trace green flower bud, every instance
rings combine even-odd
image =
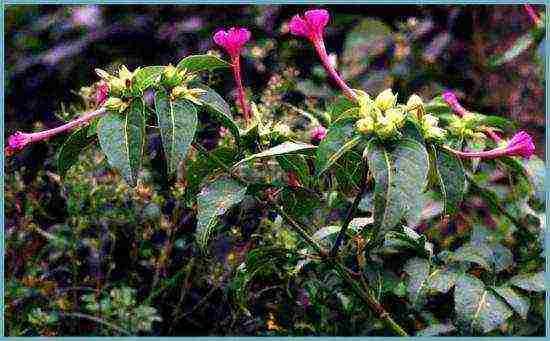
[[[399,108],[391,108],[385,112],[385,115],[390,122],[397,127],[401,127],[405,121],[405,117],[403,109]]]
[[[177,68],[170,64],[169,65],[165,67],[161,78],[161,81],[166,87],[171,88],[175,87],[181,84],[183,80],[183,76],[182,72],[178,72]]]
[[[374,131],[374,120],[369,116],[356,121],[356,127],[359,132],[366,134],[371,132]]]
[[[98,68],[96,68],[95,71],[98,76],[102,79],[106,81],[108,81],[114,77],[110,75],[110,74],[103,70]]]
[[[114,77],[109,81],[109,88],[112,94],[116,96],[117,96],[121,95],[124,90],[125,90],[126,86],[125,82],[122,79]]]
[[[396,126],[390,119],[390,118],[386,116],[382,116],[378,122],[379,124],[376,131],[378,135],[384,138],[392,136],[395,132],[397,127]]]
[[[120,98],[116,97],[110,97],[104,104],[107,109],[111,111],[116,112],[122,113],[128,106],[128,104],[122,101]]]
[[[127,79],[131,81],[133,77],[133,73],[129,71],[125,65],[122,65],[119,70],[118,75],[121,80],[126,83]]]
[[[391,89],[387,89],[382,92],[376,97],[375,102],[376,106],[382,111],[385,111],[395,106],[397,102],[397,95],[394,95]]]
[[[409,98],[406,105],[407,111],[412,114],[413,114],[413,118],[417,120],[421,117],[424,112],[424,105],[423,101],[420,96],[414,94],[409,97]]]

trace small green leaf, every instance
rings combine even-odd
[[[358,144],[361,138],[357,133],[354,126],[355,120],[351,118],[342,118],[331,125],[328,130],[327,136],[321,142],[318,148],[315,168],[318,176],[326,171],[346,152],[350,150]]]
[[[533,33],[529,32],[518,38],[510,48],[506,50],[503,54],[491,56],[489,59],[489,66],[493,67],[497,67],[501,65],[511,61],[517,57],[525,51],[533,44],[534,40]]]
[[[542,292],[545,290],[544,279],[544,273],[543,271],[536,273],[521,274],[514,277],[508,282],[512,285],[527,291],[538,292]]]
[[[190,101],[183,99],[179,99],[175,101],[171,101],[168,94],[165,90],[161,89],[155,93],[155,110],[161,135],[164,150],[168,164],[168,170],[169,174],[175,173],[179,164],[186,159],[188,150],[194,138],[198,123],[197,114],[195,107]]]
[[[529,299],[526,298],[519,294],[513,289],[509,286],[501,286],[493,288],[497,293],[499,295],[522,317],[526,320],[530,305]]]
[[[139,146],[139,142],[136,144],[135,132],[139,136],[139,128],[128,123],[133,121],[127,115],[126,119],[117,114],[110,113],[101,118],[97,128],[100,145],[102,150],[105,154],[110,165],[119,171],[127,183],[131,186],[135,186],[137,181],[137,170],[133,168],[136,164],[136,160],[130,160],[136,156],[135,148]],[[131,148],[134,152],[130,153]]]
[[[456,331],[456,330],[455,326],[449,323],[445,324],[437,323],[438,324],[433,324],[417,332],[415,336],[426,337],[430,336],[434,336],[446,334]]]
[[[285,142],[262,152],[251,155],[241,160],[233,166],[235,168],[242,164],[251,160],[260,158],[285,155],[302,151],[311,150],[317,148],[316,146],[310,144],[298,142]]]
[[[211,233],[217,222],[217,218],[227,212],[229,209],[238,204],[244,199],[247,188],[242,186],[237,182],[229,178],[223,177],[212,182],[208,180],[197,197],[197,204],[198,208],[196,238],[202,250],[205,252]]]
[[[63,178],[68,170],[76,163],[83,150],[90,146],[96,139],[96,135],[88,136],[88,126],[76,129],[65,141],[57,154],[57,166],[59,175]]]
[[[449,213],[453,213],[457,211],[458,205],[462,202],[464,194],[466,190],[466,178],[464,168],[461,161],[456,157],[445,151],[432,146],[432,149],[435,154],[435,160],[437,176],[444,201],[445,212]]]
[[[153,85],[161,75],[164,69],[164,66],[150,66],[139,69],[134,76],[134,82],[138,89],[143,90]]]
[[[492,271],[493,267],[493,252],[486,244],[482,243],[468,243],[455,251],[452,257],[455,261],[464,262],[468,262],[477,264],[487,270]]]
[[[508,319],[513,314],[509,307],[490,291],[486,289],[482,281],[469,275],[461,275],[456,284],[454,301],[458,322],[469,328],[481,331],[487,333],[497,328]]]
[[[134,181],[137,180],[138,174],[141,169],[145,142],[145,124],[144,105],[143,100],[140,98],[132,101],[126,115],[126,120],[124,129],[126,136],[130,165]]]
[[[192,72],[212,71],[219,68],[229,68],[230,64],[218,57],[211,55],[206,54],[204,55],[193,55],[186,57],[179,62],[177,66],[178,69],[187,69],[187,71]]]

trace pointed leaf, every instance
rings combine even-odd
[[[262,152],[251,155],[241,160],[232,167],[237,167],[242,164],[251,160],[261,158],[274,156],[285,155],[302,151],[311,150],[317,148],[316,146],[310,144],[298,142],[285,142]]]
[[[469,275],[462,275],[457,281],[454,300],[455,304],[455,311],[459,322],[467,327],[487,333],[497,328],[511,316],[512,312],[505,303],[500,300],[496,295],[486,289],[484,284],[478,279]]]
[[[88,136],[88,126],[75,130],[65,141],[57,154],[57,167],[59,175],[63,178],[68,170],[76,163],[83,150],[93,144],[96,139],[96,135]]]
[[[519,288],[523,289],[527,291],[539,292],[543,292],[545,290],[544,279],[544,271],[540,271],[542,272],[535,273],[521,274],[514,277],[510,280],[510,284]]]
[[[327,135],[321,142],[318,147],[315,167],[318,176],[326,171],[346,152],[350,150],[358,144],[361,138],[357,135],[354,125],[356,120],[349,118],[344,118],[337,121],[329,127]]]
[[[179,164],[186,159],[189,148],[194,138],[198,123],[197,114],[195,107],[190,101],[183,99],[179,99],[175,101],[171,101],[169,95],[163,88],[155,92],[155,110],[161,135],[163,146],[167,161],[169,174],[175,173]]]
[[[139,90],[143,90],[152,86],[161,75],[164,69],[164,66],[150,66],[139,69],[134,76],[134,81]]]
[[[217,223],[217,218],[239,203],[244,199],[247,188],[232,179],[223,177],[214,181],[215,182],[207,181],[197,198],[197,204],[198,208],[196,238],[202,250],[205,251],[212,231]]]
[[[138,174],[141,169],[145,142],[145,124],[144,105],[143,101],[140,97],[139,99],[134,99],[131,103],[129,109],[126,114],[126,120],[124,129],[126,137],[130,165],[134,181],[137,181]]]
[[[456,330],[455,326],[449,323],[445,324],[444,324],[436,323],[438,324],[433,324],[417,332],[415,336],[427,337],[428,336],[434,336],[446,334],[453,332]]]
[[[111,166],[119,171],[121,175],[130,186],[135,186],[136,182],[130,161],[128,134],[126,134],[126,119],[117,114],[110,113],[100,119],[97,129],[100,145],[102,150],[106,156],[108,162]]]
[[[177,68],[180,69],[186,69],[190,72],[212,71],[219,68],[229,68],[230,64],[218,57],[213,55],[206,54],[204,55],[192,55],[184,58],[178,63]]]
[[[233,134],[238,145],[240,142],[240,131],[238,126],[232,117],[230,107],[227,103],[217,92],[210,88],[206,86],[201,84],[196,87],[200,88],[207,91],[206,92],[197,96],[198,101],[202,103],[208,110],[210,112],[215,115],[214,119],[215,118]]]
[[[464,168],[460,160],[456,157],[443,150],[433,148],[435,155],[436,170],[439,183],[444,202],[445,212],[452,213],[456,212],[458,205],[462,202],[466,187],[466,178]]]
[[[494,289],[522,318],[526,319],[529,310],[530,304],[529,299],[526,298],[518,293],[513,289],[509,286],[505,286],[495,287]]]
[[[525,51],[532,45],[534,41],[534,37],[532,32],[528,32],[516,40],[513,45],[502,54],[493,56],[489,58],[489,66],[496,67],[511,61],[517,57]]]
[[[482,243],[469,243],[456,250],[452,256],[453,259],[460,262],[467,262],[474,263],[482,267],[487,270],[491,271],[493,268],[493,252],[486,244]]]

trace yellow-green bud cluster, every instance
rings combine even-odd
[[[411,116],[414,121],[418,123],[422,134],[426,139],[440,139],[444,137],[446,133],[446,131],[438,126],[439,121],[438,117],[425,113],[424,104],[420,96],[414,94],[409,97],[406,105],[407,111]]]
[[[170,89],[181,85],[191,81],[196,77],[196,74],[188,73],[187,69],[177,70],[179,69],[171,64],[167,65],[169,66],[165,66],[161,78],[161,84]]]
[[[475,128],[478,126],[479,116],[474,113],[467,112],[463,117],[453,116],[449,124],[449,131],[453,134],[461,137],[468,138],[474,137],[479,134],[475,132]]]
[[[403,126],[405,119],[405,106],[397,104],[397,95],[393,93],[391,89],[387,89],[382,92],[373,100],[365,92],[357,90],[359,106],[359,114],[360,118],[356,124],[357,130],[365,134],[374,133],[383,138],[391,137],[397,133],[398,129]]]
[[[127,99],[132,96],[132,88],[135,76],[140,68],[138,68],[131,73],[126,66],[122,65],[118,71],[118,76],[114,76],[101,69],[95,69],[96,74],[108,84],[109,92],[109,96],[104,105],[110,111],[122,113],[129,105]]]

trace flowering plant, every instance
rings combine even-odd
[[[252,36],[247,28],[233,27],[216,31],[211,39],[230,56],[228,61],[213,54],[188,55],[175,65],[139,67],[132,71],[122,65],[115,74],[96,68],[98,80],[88,97],[89,111],[57,128],[33,133],[16,132],[8,138],[5,154],[9,157],[61,133],[70,133],[58,151],[58,173],[63,178],[80,163],[83,150],[98,144],[109,165],[139,197],[144,195],[147,139],[154,134],[160,135],[163,162],[174,192],[186,208],[196,213],[196,223],[191,238],[199,259],[211,257],[213,241],[223,220],[235,213],[261,212],[263,233],[243,249],[226,256],[233,276],[230,294],[236,311],[250,315],[246,294],[248,286],[262,274],[288,270],[281,278],[301,284],[298,303],[306,308],[321,299],[322,277],[330,275],[337,283],[333,288],[346,313],[366,311],[377,332],[397,335],[450,333],[469,335],[493,333],[516,316],[530,317],[530,300],[544,291],[539,258],[526,272],[515,272],[512,252],[502,243],[479,234],[455,248],[435,245],[420,230],[437,229],[443,220],[464,219],[461,210],[477,208],[466,199],[471,192],[478,193],[493,213],[510,223],[506,233],[525,233],[540,243],[540,230],[524,228],[524,221],[534,216],[541,221],[540,163],[530,134],[512,129],[513,124],[504,118],[468,111],[451,90],[429,100],[413,93],[404,96],[389,89],[376,93],[350,87],[329,57],[323,36],[331,18],[327,10],[315,9],[293,17],[289,23],[290,34],[311,43],[325,71],[341,91],[329,110],[313,119],[312,129],[300,139],[284,122],[267,119],[271,108],[251,100],[244,83],[241,57]],[[97,312],[104,301],[109,303],[109,319],[123,319],[124,313],[110,306],[124,305],[144,316],[138,328],[127,323],[117,332],[150,330],[153,323],[163,320],[149,304],[158,293],[152,289],[146,304],[137,305],[132,289],[115,290],[114,299],[85,295],[90,311]],[[236,92],[236,111],[209,83],[206,75],[231,70]],[[208,149],[197,136],[204,119],[215,121],[221,128],[221,144]],[[504,207],[488,176],[492,171],[513,186],[514,207]],[[427,308],[440,295],[452,295],[454,312],[440,321]],[[299,275],[309,272],[322,275],[315,285]],[[158,277],[162,277],[168,252],[158,259]],[[329,223],[334,210],[345,213],[336,225]],[[272,314],[268,315],[268,330],[280,331]],[[408,316],[421,316],[421,329]],[[510,213],[524,208],[529,207],[528,214]],[[391,266],[401,256],[397,271]]]

